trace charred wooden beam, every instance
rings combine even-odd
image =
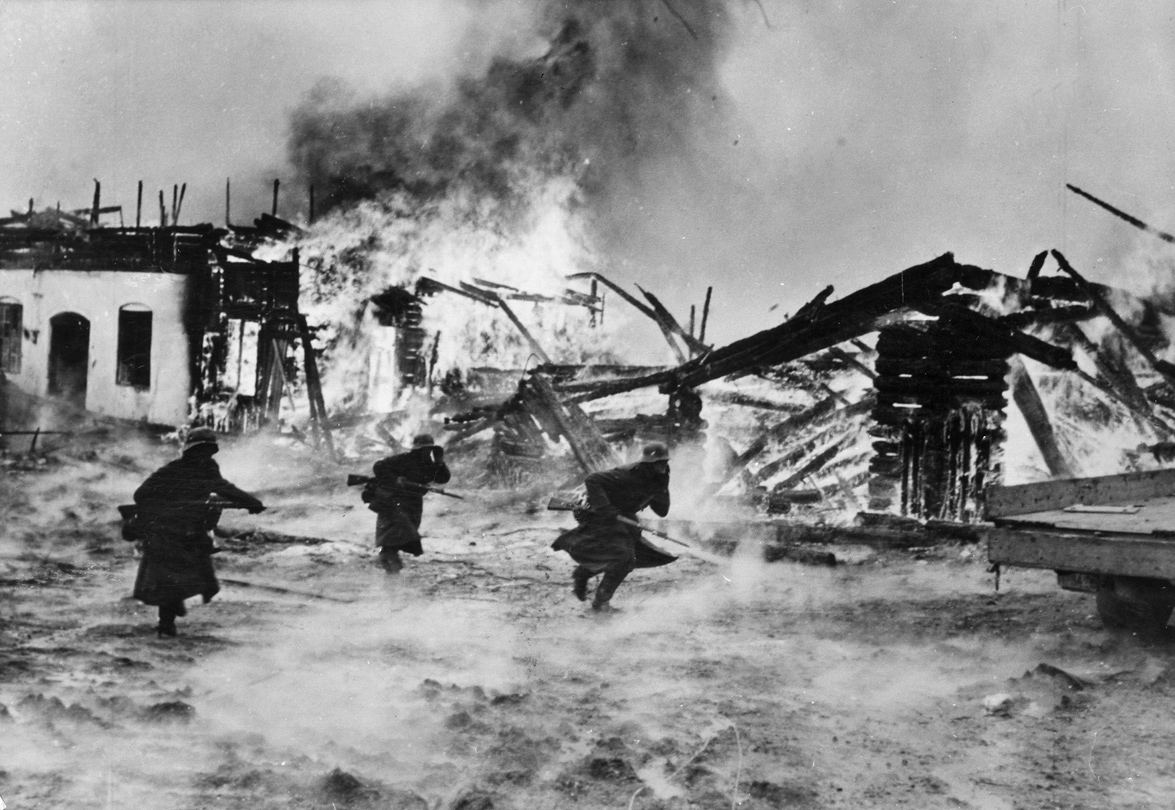
[[[95,228],[98,224],[100,206],[101,188],[100,182],[95,178],[94,182],[95,184],[94,194],[92,207],[89,211],[89,225]]]
[[[957,283],[976,289],[987,288],[997,275],[989,271],[956,263],[952,254],[948,253],[922,265],[915,266],[830,304],[815,302],[813,307],[802,310],[804,317],[794,317],[780,325],[743,339],[685,364],[678,374],[681,384],[694,387],[717,377],[746,374],[755,366],[770,366],[796,359],[819,349],[857,337],[877,329],[878,320],[921,301],[937,299]]]
[[[560,402],[546,377],[538,373],[531,373],[519,386],[521,406],[542,422],[553,423],[558,429],[551,432],[563,435],[567,440],[577,461],[585,472],[591,472],[619,465],[619,459],[603,437],[595,424],[577,405]]]
[[[418,294],[427,295],[441,290],[455,293],[489,306],[499,308],[515,326],[542,363],[547,364],[552,363],[549,356],[513,311],[497,293],[477,288],[462,282],[460,287],[454,287],[434,279],[422,277],[417,280],[416,289]]]
[[[675,380],[675,371],[671,369],[625,379],[594,383],[580,393],[574,393],[564,400],[570,403],[578,403],[607,397],[651,386],[667,386]],[[572,384],[566,387],[572,389]]]
[[[312,414],[316,411],[317,423],[327,450],[331,459],[337,461],[338,459],[326,417],[326,410],[317,363],[311,340],[311,331],[304,315],[297,313],[295,318],[300,338],[303,346],[304,366],[308,393],[312,406]]]
[[[870,368],[851,355],[837,347],[833,346],[828,348],[828,353],[832,356],[840,360],[848,365],[857,369],[871,379],[876,379],[877,375],[874,370]]]
[[[1093,360],[1100,376],[1106,381],[1105,385],[1114,391],[1114,397],[1124,402],[1135,411],[1150,415],[1151,405],[1133,373],[1117,352],[1103,350],[1089,338],[1077,324],[1066,324],[1058,330],[1062,337],[1068,337]]]
[[[814,455],[797,470],[778,483],[773,489],[778,490],[786,490],[794,486],[805,478],[817,472],[836,456],[847,439],[843,437],[834,441]]]
[[[705,399],[710,402],[734,405],[764,410],[779,411],[791,414],[801,409],[797,405],[780,403],[735,392],[720,392],[709,392],[705,394]]]
[[[1056,324],[1064,325],[1079,321],[1089,320],[1098,314],[1094,306],[1090,305],[1069,305],[1026,310],[1012,313],[999,317],[998,321],[1009,328],[1020,330],[1028,327],[1041,325]]]
[[[488,291],[469,288],[454,287],[438,280],[422,276],[416,281],[416,291],[418,295],[430,295],[440,291],[452,292],[483,304],[495,306],[496,302]]]
[[[1034,256],[1026,276],[1026,280],[1030,283],[1038,277],[1048,256],[1048,251],[1042,251]]]
[[[1076,370],[1077,366],[1069,352],[1025,333],[1003,326],[998,320],[984,316],[969,309],[955,304],[923,301],[914,305],[918,310],[945,320],[951,327],[987,340],[992,346],[1001,348],[1005,354],[1022,354],[1052,367],[1065,370]]]
[[[186,181],[181,186],[178,200],[176,203],[173,218],[173,224],[178,225],[184,199],[186,192]]]
[[[829,297],[831,296],[835,289],[833,285],[828,285],[811,300],[803,305],[793,316],[794,319],[801,319],[814,320]]]
[[[656,323],[676,356],[679,363],[684,362],[686,358],[674,339],[672,329],[660,318],[654,310],[642,303],[622,288],[601,274],[594,272],[585,272],[568,275],[567,279],[588,278],[603,284]]]
[[[1175,243],[1175,236],[1155,228],[1140,220],[1124,212],[1071,184],[1065,184],[1068,189],[1092,202],[1139,229],[1151,234],[1168,243]]]
[[[700,326],[698,337],[699,341],[704,342],[709,315],[710,310],[711,298],[713,287],[708,285],[702,312]]]
[[[1036,388],[1019,358],[1014,357],[1010,360],[1012,397],[1022,414],[1051,474],[1055,478],[1074,478],[1074,470],[1059,446],[1046,410]]]
[[[637,285],[636,286],[649,302],[658,320],[674,334],[681,338],[691,350],[692,353],[701,353],[708,351],[710,347],[705,345],[682,327],[658,298],[652,293]]]
[[[497,302],[498,307],[516,327],[530,346],[532,351],[534,352],[542,363],[550,363],[551,360],[542,347],[508,305],[504,301],[499,298]]]
[[[1116,327],[1144,357],[1154,370],[1164,377],[1170,384],[1175,385],[1175,365],[1156,357],[1132,329],[1110,305],[1101,291],[1096,289],[1070,265],[1067,259],[1058,250],[1053,250],[1052,254],[1056,259],[1062,270],[1085,288],[1098,307]]]
[[[571,364],[546,364],[536,367],[536,370],[551,377],[552,384],[558,392],[581,392],[590,389],[594,385],[623,380],[652,373],[662,372],[670,368],[665,366],[644,366],[595,363],[587,365]]]
[[[758,438],[732,462],[722,479],[714,484],[709,491],[711,495],[719,491],[764,451],[771,441],[777,441],[823,420],[835,418],[848,419],[868,413],[876,406],[876,396],[871,392],[859,402],[837,410],[836,405],[841,399],[838,394],[833,394],[819,401],[809,409],[794,415],[773,426]]]

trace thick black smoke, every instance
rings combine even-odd
[[[499,56],[481,75],[459,79],[452,88],[419,88],[376,99],[358,98],[336,82],[321,82],[292,115],[291,160],[304,182],[315,187],[321,211],[345,207],[395,191],[421,203],[456,194],[467,195],[483,214],[488,204],[498,218],[526,204],[528,190],[544,178],[567,175],[575,179],[582,202],[601,235],[622,227],[626,206],[647,196],[649,181],[670,166],[694,173],[699,134],[718,127],[723,100],[715,71],[731,22],[722,0],[552,0],[541,7],[534,29],[550,46],[540,57]]]

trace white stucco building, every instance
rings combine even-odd
[[[35,396],[60,398],[80,408],[103,415],[162,424],[179,424],[186,420],[192,383],[189,365],[190,347],[183,316],[189,278],[177,273],[94,270],[0,268],[0,367],[10,383]]]
[[[244,250],[224,247],[225,230],[202,227],[62,229],[0,226],[0,368],[7,388],[25,394],[20,414],[1,401],[0,431],[12,428],[11,422],[55,422],[58,416],[83,413],[160,425],[182,425],[221,403],[217,427],[230,430],[259,423],[256,414],[270,405],[257,391],[271,392],[270,378],[286,378],[276,373],[274,357],[284,357],[289,321],[297,316],[297,262],[252,261]],[[246,347],[240,335],[254,336]]]

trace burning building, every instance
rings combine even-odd
[[[3,429],[53,426],[94,416],[172,426],[195,420],[227,429],[259,424],[276,411],[283,384],[295,372],[288,348],[294,340],[309,338],[304,318],[299,315],[297,261],[264,262],[236,246],[233,237],[251,237],[258,229],[217,229],[210,225],[141,227],[104,224],[102,215],[121,214],[121,207],[100,208],[97,189],[91,209],[18,213],[0,222],[0,351],[4,383]],[[171,220],[178,219],[178,199]]]

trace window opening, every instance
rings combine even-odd
[[[151,374],[152,313],[149,309],[136,305],[127,305],[119,310],[116,384],[142,390],[150,389]]]

